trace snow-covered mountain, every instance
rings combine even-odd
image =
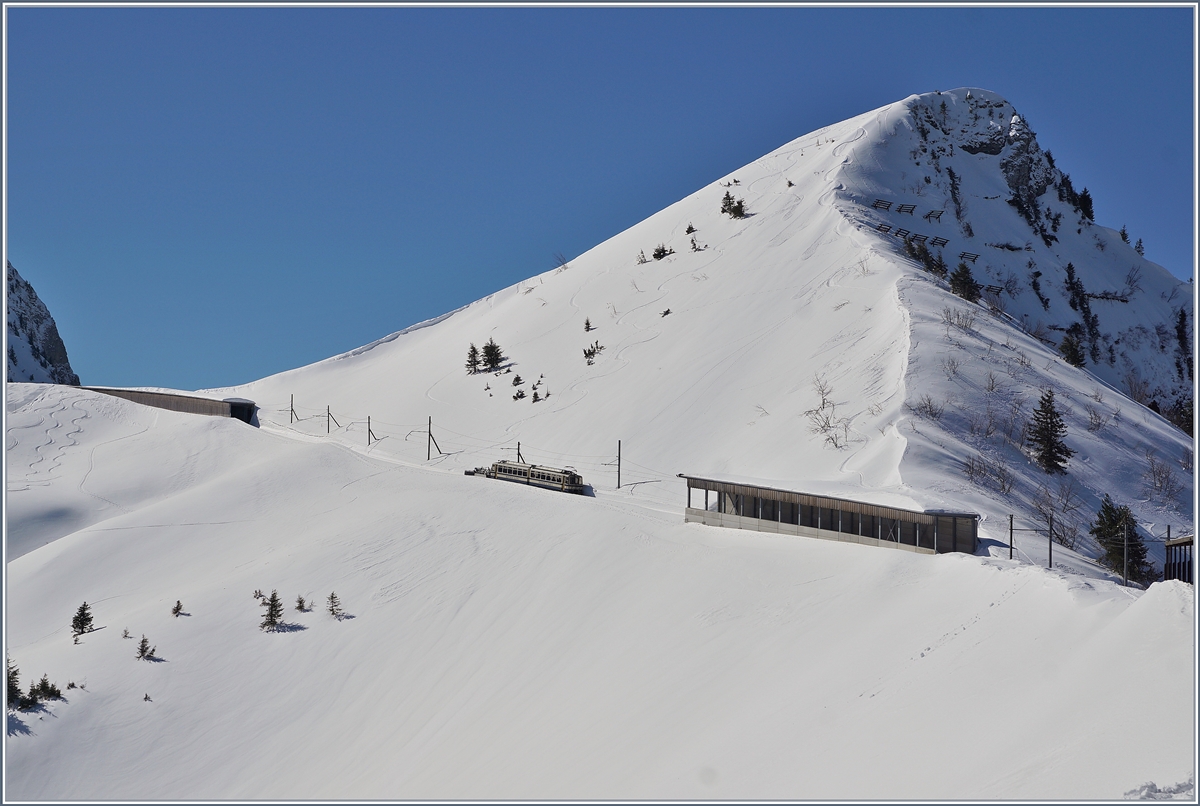
[[[1099,564],[1087,528],[1104,492],[1131,508],[1152,538],[1193,529],[1190,437],[1159,415],[1191,397],[1192,290],[1085,215],[1088,205],[1008,103],[989,91],[966,89],[912,97],[796,139],[553,270],[346,354],[212,395],[256,399],[260,427],[147,408],[84,390],[13,383],[8,389],[7,648],[27,683],[47,672],[67,697],[8,717],[6,795],[22,799],[159,798],[789,798],[1114,798],[1133,791],[1194,790],[1194,588],[1176,581],[1129,589]],[[913,554],[682,523],[682,473],[732,478],[904,507],[981,513],[978,556]],[[1044,387],[1054,389],[1075,452],[1064,476],[1047,476],[1030,460],[1022,432]],[[579,498],[462,474],[519,452],[527,461],[578,468],[592,490]],[[953,270],[962,259],[989,293],[970,303],[922,265],[919,243]],[[507,357],[498,372],[467,373],[467,350],[494,338]],[[287,630],[264,634],[255,589],[284,596]],[[1035,530],[1049,507],[1060,531],[1050,570],[1045,532],[1017,531],[1010,561],[1008,524]],[[71,614],[86,599],[102,629],[71,641]],[[1083,368],[1064,362],[1058,346],[1068,331],[1084,345]],[[141,634],[158,646],[161,663],[133,659]],[[351,619],[322,612],[334,591]],[[748,215],[722,213],[725,194]],[[317,607],[292,609],[297,594]]]
[[[1126,503],[1159,535],[1191,526],[1190,438],[1147,407],[1191,409],[1192,289],[1080,211],[1080,196],[1011,105],[991,91],[963,89],[917,96],[803,136],[700,190],[563,265],[463,308],[332,359],[219,393],[257,399],[265,420],[295,431],[324,435],[326,405],[339,425],[334,437],[365,446],[368,415],[380,454],[424,461],[426,419],[432,416],[440,467],[467,468],[516,453],[542,464],[572,464],[598,487],[615,488],[617,441],[622,440],[623,482],[648,481],[635,492],[676,507],[684,500],[680,472],[761,479],[779,486],[905,506],[975,510],[1007,529],[1007,514],[1033,522],[1041,500],[1064,498],[1060,524],[1078,532],[1077,547],[1094,554],[1085,529],[1105,492]],[[1076,454],[1067,477],[1048,477],[1029,460],[1023,429],[1044,388],[1054,389]],[[952,269],[965,259],[979,285],[1000,290],[969,304],[905,253],[904,230]],[[494,338],[511,360],[512,374],[466,374],[467,348]],[[1173,486],[1147,494],[1148,452],[1172,469]],[[1081,333],[1085,366],[1065,363],[1057,346],[1072,328]],[[818,376],[835,408],[830,421],[806,414],[819,406]],[[726,192],[750,212],[740,220],[720,212]],[[590,365],[583,350],[604,347]]]
[[[54,383],[79,386],[80,381],[70,366],[66,350],[54,320],[44,303],[39,299],[31,284],[22,278],[9,261],[7,267],[7,290],[6,305],[8,330],[7,379],[8,383],[19,382]]]

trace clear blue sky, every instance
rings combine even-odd
[[[804,133],[920,92],[973,85],[999,92],[1018,108],[1077,188],[1091,189],[1098,223],[1127,230],[1145,243],[1146,255],[1182,278],[1192,277],[1194,229],[1194,21],[1191,7],[1157,8],[286,8],[34,8],[7,6],[7,257],[44,298],[59,324],[73,366],[85,384],[193,389],[244,382],[330,357],[554,267],[556,251],[572,258],[693,191]]]

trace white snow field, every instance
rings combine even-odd
[[[1153,539],[1194,529],[1189,437],[1125,393],[1167,406],[1192,383],[1172,341],[1180,309],[1191,332],[1192,290],[1046,189],[1038,202],[1063,222],[1048,244],[1010,203],[1006,175],[1045,176],[1046,163],[1007,103],[986,90],[962,90],[913,97],[803,137],[712,184],[558,268],[340,357],[206,395],[257,400],[260,426],[159,410],[71,387],[11,383],[7,388],[6,647],[27,685],[47,673],[66,697],[7,717],[5,797],[18,800],[179,799],[1117,799],[1129,792],[1195,794],[1195,588],[1179,581],[1123,588],[1085,532],[1104,492],[1130,507]],[[980,551],[935,556],[684,523],[681,473],[733,478],[911,508],[980,512]],[[967,303],[909,259],[879,224],[941,238],[952,269],[961,251],[976,253],[976,279],[1008,288],[988,305]],[[1020,447],[1019,430],[1047,385],[1064,411],[1073,455],[1066,476],[1046,476]],[[461,471],[517,455],[531,462],[578,468],[592,489],[577,497],[464,475]],[[1069,261],[1089,292],[1128,299],[1091,298],[1099,360],[1075,369],[1057,356],[1058,331],[1080,318],[1062,284]],[[1008,515],[1030,530],[1047,495],[1075,547],[1055,544],[1049,570],[1045,532],[1017,532],[1015,560],[1008,559]],[[513,372],[466,374],[467,344],[500,343]],[[286,603],[285,630],[263,633],[257,589]],[[817,375],[829,386],[834,428],[816,430]],[[86,600],[100,628],[72,643],[71,615]],[[1148,451],[1172,471],[1167,488],[1147,477]],[[724,192],[746,200],[746,219],[719,213]],[[157,662],[134,659],[142,634],[157,646]],[[335,620],[322,607],[335,590],[349,617]],[[989,469],[967,477],[968,457]],[[582,349],[604,346],[589,366]]]

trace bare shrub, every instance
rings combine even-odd
[[[973,483],[979,483],[987,477],[987,462],[981,454],[977,454],[973,456],[968,456],[964,463],[964,471],[968,480]]]
[[[1176,477],[1173,469],[1169,463],[1158,459],[1156,453],[1151,450],[1146,450],[1147,468],[1143,475],[1149,491],[1152,496],[1156,495],[1166,499],[1171,499],[1180,491],[1181,485]]]
[[[1102,403],[1104,399],[1103,391],[1098,386],[1090,396],[1092,400],[1096,401],[1098,403]]]
[[[1105,415],[1097,408],[1089,404],[1085,404],[1085,409],[1088,415],[1089,422],[1088,425],[1088,431],[1094,433],[1099,433],[1111,420],[1111,415]]]
[[[940,360],[940,365],[947,378],[952,380],[958,373],[961,366],[961,362],[953,356],[948,356]]]
[[[1023,285],[1021,281],[1016,275],[1009,271],[1003,279],[1003,283],[1004,291],[1010,298],[1015,299],[1019,297],[1023,290]]]
[[[1007,314],[1008,310],[1007,301],[1000,295],[993,293],[984,293],[984,299],[990,312],[997,317],[1001,317]]]
[[[971,435],[980,436],[987,440],[996,433],[997,428],[996,415],[989,404],[983,412],[973,411],[968,412],[968,420]]]
[[[1068,478],[1059,483],[1054,491],[1046,484],[1040,485],[1032,502],[1035,511],[1048,528],[1053,527],[1053,540],[1073,550],[1080,534],[1080,526],[1077,516],[1083,504],[1078,495],[1078,486],[1074,479]]]
[[[1049,338],[1049,331],[1046,325],[1039,319],[1029,328],[1027,320],[1024,328],[1027,333],[1037,339],[1043,341]]]
[[[1006,464],[999,462],[994,466],[993,477],[999,491],[1004,494],[1009,494],[1012,490],[1015,482],[1015,478]]]
[[[826,444],[836,449],[844,447],[849,441],[850,419],[836,415],[836,405],[831,399],[833,391],[831,386],[823,375],[818,374],[813,377],[813,388],[819,399],[818,406],[803,413],[810,419],[810,432],[822,435]]]
[[[918,399],[917,403],[911,406],[912,410],[917,414],[928,419],[939,421],[944,412],[944,405],[937,402],[928,394],[924,394]]]
[[[989,370],[984,380],[984,391],[989,394],[993,394],[1000,390],[1000,386],[999,379],[993,370]]]
[[[942,312],[942,323],[950,327],[954,327],[964,332],[971,332],[976,321],[975,314],[968,310],[945,306]]]
[[[988,483],[993,484],[1000,493],[1007,494],[1012,490],[1014,483],[1014,477],[1007,465],[1000,461],[993,463],[989,462],[981,453],[967,458],[964,462],[964,473],[969,481],[981,486]]]
[[[1146,405],[1149,399],[1149,381],[1141,378],[1139,371],[1134,367],[1130,367],[1126,372],[1122,380],[1127,394],[1131,399],[1140,404]]]
[[[1011,444],[1020,449],[1024,446],[1028,432],[1029,423],[1023,412],[1025,397],[1016,394],[1010,401],[1004,428],[1005,439]]]

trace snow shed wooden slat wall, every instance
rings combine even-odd
[[[922,553],[975,552],[977,545],[978,515],[971,513],[921,512],[775,488],[682,475],[688,482],[688,498],[684,522],[698,522],[710,525],[812,537],[896,548]],[[704,494],[703,508],[694,506],[693,490]]]

